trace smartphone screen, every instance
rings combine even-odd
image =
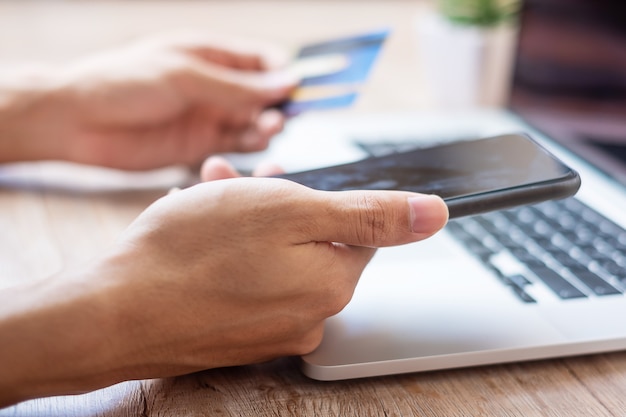
[[[525,134],[509,134],[490,138],[449,143],[433,147],[379,157],[374,157],[351,163],[280,176],[319,190],[400,190],[440,195],[449,206],[451,217],[456,217],[565,197],[575,194],[581,184],[578,174]]]

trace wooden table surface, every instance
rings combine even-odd
[[[0,416],[285,416],[289,415],[384,416],[614,416],[626,414],[626,352],[594,356],[334,382],[316,382],[301,375],[296,358],[284,358],[266,364],[211,370],[177,378],[128,382],[83,395],[32,400],[0,411]],[[254,1],[43,1],[7,0],[0,2],[0,67],[11,63],[38,60],[59,62],[142,35],[166,30],[197,29],[264,38],[292,48],[304,42],[390,25],[394,30],[366,90],[352,111],[428,108],[430,98],[425,94],[415,51],[414,20],[425,6],[418,1],[303,1],[296,0]],[[174,184],[184,180],[188,172],[175,167],[148,173],[132,174],[54,163],[0,165],[0,287],[47,276],[68,265],[87,260],[111,243],[137,214]]]

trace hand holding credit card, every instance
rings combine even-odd
[[[305,46],[300,49],[293,64],[293,70],[301,77],[301,81],[288,102],[282,104],[280,108],[290,117],[309,110],[319,110],[350,106],[358,96],[360,87],[367,78],[374,63],[389,32],[385,29],[355,36],[332,40]]]

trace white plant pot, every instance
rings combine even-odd
[[[510,59],[512,55],[513,41],[511,28],[487,29],[453,23],[434,11],[420,16],[416,23],[419,59],[424,79],[424,85],[430,97],[430,102],[436,107],[451,108],[494,107],[504,104],[510,73]]]

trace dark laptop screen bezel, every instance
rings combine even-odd
[[[507,107],[532,126],[584,159],[612,178],[626,186],[626,48],[616,56],[617,68],[599,65],[617,38],[626,46],[626,1],[623,5],[617,0],[525,0],[520,9],[519,28]],[[580,46],[580,56],[576,56],[576,48],[571,45],[582,40],[588,44]],[[571,58],[575,63],[563,62]]]

